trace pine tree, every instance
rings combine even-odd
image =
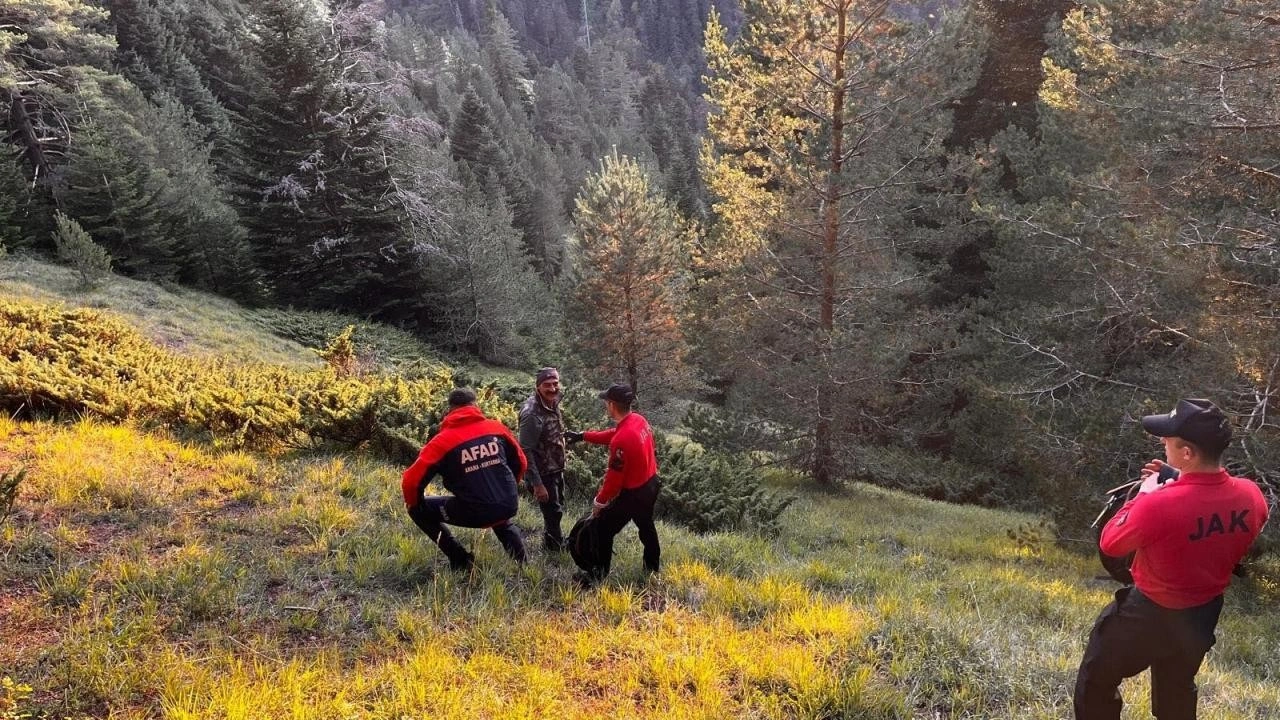
[[[68,142],[69,128],[63,118],[68,109],[66,100],[79,67],[106,67],[112,47],[112,40],[96,31],[96,26],[106,15],[101,9],[82,0],[63,0],[59,2],[6,2],[0,5],[0,115],[5,121],[6,141],[14,143],[20,150],[32,177],[39,183],[44,183]]]
[[[598,173],[587,180],[575,203],[573,304],[568,308],[571,340],[579,355],[605,379],[626,379],[639,394],[649,389],[652,397],[665,397],[669,392],[690,388],[689,368],[686,363],[687,344],[680,324],[689,254],[689,229],[671,205],[655,193],[647,174],[635,160],[615,153],[603,159]]]
[[[480,38],[486,57],[488,70],[507,106],[512,108],[524,107],[532,101],[527,79],[528,71],[524,57],[519,48],[517,39],[510,23],[494,1],[490,0],[485,13],[485,22]]]
[[[1115,419],[1163,410],[1171,398],[1190,395],[1210,397],[1240,418],[1242,461],[1259,470],[1280,456],[1280,441],[1274,424],[1264,419],[1280,365],[1274,310],[1280,300],[1280,227],[1274,211],[1280,204],[1280,143],[1273,129],[1280,114],[1279,73],[1273,59],[1280,50],[1270,19],[1280,17],[1280,2],[1227,3],[1210,7],[1185,0],[1144,0],[1118,12],[1105,3],[1084,3],[1067,14],[1044,62],[1036,134],[1008,133],[993,140],[1018,179],[1016,193],[984,203],[1003,235],[993,259],[993,294],[986,310],[993,328],[988,379],[1014,409],[1057,439],[1052,448],[1035,448],[1068,470],[1048,478],[1068,509],[1098,490],[1078,480],[1122,475],[1143,441],[1135,424],[1115,428]],[[1087,518],[1061,517],[1064,526],[1082,526]]]
[[[127,275],[166,280],[174,280],[177,270],[176,245],[164,224],[163,179],[155,176],[148,157],[138,152],[139,146],[125,142],[132,129],[125,113],[121,113],[97,84],[81,83],[80,90],[84,105],[67,165],[60,176],[55,193],[65,211],[78,219],[80,223],[114,258],[117,269]],[[122,78],[102,77],[106,84],[124,85]]]
[[[892,374],[908,357],[912,337],[899,331],[921,325],[919,318],[908,322],[906,298],[920,272],[892,232],[923,182],[938,182],[942,141],[950,127],[944,104],[964,88],[976,62],[935,55],[947,46],[931,28],[905,25],[888,14],[888,2],[848,0],[818,3],[792,0],[745,3],[748,25],[734,44],[714,13],[707,29],[709,119],[706,176],[719,224],[704,256],[709,271],[703,289],[714,305],[704,304],[706,337],[713,338],[719,325],[737,328],[719,342],[719,354],[748,398],[754,390],[760,413],[812,433],[810,472],[819,483],[834,484],[839,473],[836,434],[861,432],[866,414],[878,413],[896,380]]]
[[[436,330],[445,344],[489,361],[513,364],[528,362],[535,350],[549,344],[558,314],[558,301],[532,268],[500,188],[493,188],[494,183],[471,182],[447,194],[446,211],[451,219],[434,242],[437,251],[431,259],[434,270],[427,278],[427,300]],[[493,189],[481,190],[487,184]]]
[[[95,243],[76,221],[59,211],[55,213],[56,229],[54,233],[54,240],[59,258],[68,263],[79,273],[84,287],[94,287],[111,273],[111,259],[105,249]]]

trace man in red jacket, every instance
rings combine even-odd
[[[1121,681],[1151,667],[1152,713],[1161,720],[1195,719],[1197,692],[1194,680],[1205,655],[1215,642],[1215,631],[1232,571],[1269,519],[1267,503],[1257,485],[1246,479],[1231,477],[1220,465],[1220,457],[1231,441],[1230,423],[1210,400],[1183,399],[1169,414],[1146,416],[1141,422],[1146,431],[1163,439],[1166,461],[1154,460],[1144,468],[1144,482],[1137,496],[1118,511],[1103,529],[1099,547],[1106,555],[1119,557],[1135,552],[1132,568],[1133,586],[1120,589],[1095,623],[1077,677],[1074,702],[1076,720],[1118,720],[1123,705],[1118,689]],[[1176,478],[1160,485],[1161,469],[1167,464]]]
[[[613,539],[629,522],[635,522],[643,548],[643,562],[647,572],[658,572],[660,561],[660,545],[654,522],[654,510],[659,491],[659,483],[653,433],[646,419],[631,409],[636,395],[627,384],[614,384],[600,394],[609,416],[615,423],[614,428],[584,432],[565,432],[566,439],[573,441],[580,440],[609,446],[608,464],[603,484],[594,499],[592,514],[600,547],[601,565],[576,575],[574,579],[584,586],[589,586],[605,578],[610,570]]]
[[[447,396],[450,410],[441,423],[441,431],[428,441],[417,459],[402,475],[402,493],[409,515],[418,526],[447,556],[453,570],[470,570],[475,557],[457,541],[443,524],[475,528],[491,528],[510,557],[524,563],[526,555],[522,537],[512,521],[517,511],[517,484],[525,472],[526,459],[511,432],[500,422],[486,418],[477,406],[475,392],[460,387]],[[442,476],[444,486],[454,495],[423,497],[427,483],[434,474]]]

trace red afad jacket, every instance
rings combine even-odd
[[[1100,540],[1100,549],[1107,555],[1119,557],[1136,551],[1132,567],[1133,583],[1142,593],[1162,607],[1180,609],[1202,605],[1223,593],[1230,582],[1231,572],[1246,553],[1268,519],[1268,505],[1258,486],[1250,480],[1232,477],[1221,469],[1216,473],[1182,473],[1178,479],[1153,492],[1137,496],[1120,509],[1104,528]]]
[[[594,444],[609,444],[609,460],[603,484],[596,497],[596,503],[603,505],[613,500],[622,490],[640,487],[657,474],[657,465],[653,433],[646,419],[637,413],[631,412],[622,419],[616,427],[604,430],[584,432],[583,439]]]
[[[472,405],[454,409],[442,420],[440,432],[429,440],[414,463],[402,475],[402,492],[406,506],[413,507],[418,504],[426,484],[434,474],[442,476],[444,487],[461,500],[482,505],[509,506],[514,514],[517,503],[517,482],[522,479],[527,465],[526,458],[510,430],[500,422],[486,418],[477,406]]]

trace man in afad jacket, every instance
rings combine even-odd
[[[560,408],[561,392],[559,372],[554,368],[545,366],[537,372],[534,392],[519,409],[519,440],[528,462],[525,481],[538,500],[544,524],[543,542],[546,549],[553,552],[565,549],[561,528],[563,512],[565,454],[564,425]]]
[[[1258,486],[1249,480],[1230,476],[1219,463],[1232,438],[1230,423],[1210,400],[1183,399],[1170,413],[1143,417],[1143,428],[1163,441],[1165,461],[1153,460],[1144,469],[1144,482],[1137,496],[1120,509],[1104,528],[1099,545],[1105,555],[1120,557],[1135,552],[1132,568],[1133,586],[1120,589],[1095,623],[1078,674],[1073,702],[1077,720],[1119,720],[1123,703],[1118,690],[1121,681],[1151,668],[1152,713],[1161,720],[1193,720],[1196,716],[1197,691],[1194,679],[1206,654],[1216,641],[1215,631],[1232,572],[1261,531],[1268,518],[1268,506]],[[1167,464],[1166,476],[1177,472],[1176,478],[1160,485],[1161,469]]]
[[[512,521],[517,511],[517,483],[525,472],[526,460],[512,433],[500,422],[486,418],[476,405],[476,395],[472,390],[460,388],[452,391],[448,397],[449,412],[442,421],[439,433],[430,439],[416,460],[402,475],[402,492],[408,513],[415,523],[447,555],[452,569],[463,571],[472,568],[474,557],[452,535],[444,524],[474,528],[491,528],[510,557],[522,563],[527,558],[522,538]],[[443,486],[454,495],[423,497],[427,483],[435,474],[443,477]]]
[[[580,585],[589,586],[606,577],[610,570],[613,539],[630,521],[635,523],[643,549],[643,559],[646,572],[658,572],[660,563],[660,545],[654,522],[654,510],[659,491],[659,483],[653,433],[646,419],[631,409],[636,396],[629,385],[615,384],[600,394],[609,416],[615,423],[614,428],[584,432],[565,432],[565,438],[573,441],[580,440],[609,446],[607,470],[602,485],[594,500],[592,513],[598,536],[601,564],[574,576]]]

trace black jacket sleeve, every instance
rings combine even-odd
[[[542,429],[542,421],[532,409],[525,408],[519,415],[519,443],[525,454],[527,465],[524,480],[530,488],[544,485],[536,459],[535,450],[540,440]],[[515,454],[508,452],[509,456]]]

